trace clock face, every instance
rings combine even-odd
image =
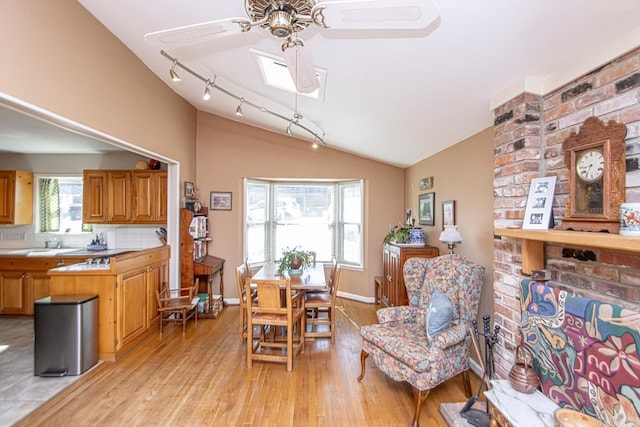
[[[594,182],[598,180],[603,176],[605,164],[604,157],[600,150],[595,149],[593,150],[588,150],[580,154],[576,162],[576,174],[583,182]]]

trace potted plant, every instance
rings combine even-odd
[[[312,264],[312,254],[308,251],[301,250],[299,246],[297,246],[292,249],[286,247],[282,252],[280,259],[276,260],[278,267],[277,274],[282,275],[285,271],[300,270]]]

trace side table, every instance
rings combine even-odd
[[[483,394],[489,402],[489,412],[491,416],[491,427],[515,427],[519,426],[528,427],[554,427],[554,411],[559,407],[539,391],[529,394],[522,393],[513,389],[509,380],[492,380],[491,383],[492,388]]]

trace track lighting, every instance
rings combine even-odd
[[[293,117],[288,117],[250,101],[216,84],[216,77],[214,73],[213,80],[209,80],[183,64],[173,57],[162,50],[160,54],[171,61],[170,76],[172,80],[176,82],[181,81],[181,79],[175,70],[178,66],[184,71],[206,84],[203,96],[203,100],[209,100],[211,96],[211,89],[214,89],[240,102],[236,110],[236,115],[243,116],[242,106],[247,105],[260,111],[288,122],[286,130],[286,134],[290,136],[293,134],[292,127],[294,124],[302,130],[313,136],[315,148],[318,141],[324,145],[327,143],[324,142],[325,134],[320,135],[301,122],[303,116],[297,113],[297,93],[296,96],[296,105]]]
[[[237,108],[236,111],[236,115],[241,117],[243,116],[243,112],[241,106],[242,108],[243,103],[245,102],[243,98],[240,101],[240,103]]]
[[[211,96],[210,90],[209,87],[211,83],[208,79],[206,82],[205,90],[203,94],[203,100],[207,101],[210,100]]]
[[[178,62],[176,58],[174,61],[169,73],[170,73],[170,77],[172,81],[176,82],[180,82],[181,80],[180,76],[179,76],[175,70],[176,67]]]

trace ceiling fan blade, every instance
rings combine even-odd
[[[238,22],[247,21],[245,18],[228,18],[228,19],[206,22],[190,25],[149,33],[144,36],[146,42],[156,45],[166,47],[177,47],[197,43],[241,33],[241,27]]]
[[[305,48],[301,43],[287,48],[283,52],[284,59],[295,85],[297,91],[301,93],[310,93],[319,88],[320,84],[309,49]]]
[[[323,15],[323,23],[330,29],[346,29],[351,30],[355,29],[370,30],[383,29],[418,30],[426,28],[439,17],[439,7],[431,0],[347,0],[343,1],[323,2],[315,5],[311,14],[317,13]]]

